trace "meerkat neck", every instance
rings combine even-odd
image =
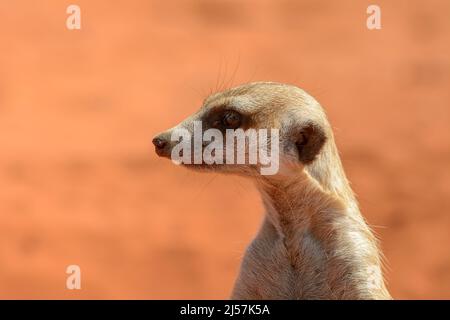
[[[260,191],[263,197],[263,201],[267,209],[285,212],[300,209],[304,210],[306,205],[310,213],[313,209],[311,199],[320,199],[324,203],[337,202],[345,204],[344,213],[362,217],[360,213],[356,199],[345,174],[336,146],[333,141],[329,141],[324,147],[321,153],[313,163],[306,166],[293,174],[283,176],[279,178],[262,180],[258,183]],[[324,207],[320,205],[316,208],[321,211]],[[316,196],[312,198],[312,192]]]
[[[319,261],[320,270],[326,276],[329,289],[334,292],[336,297],[370,299],[374,298],[389,299],[389,294],[384,284],[381,269],[381,259],[379,255],[376,239],[362,217],[356,204],[349,204],[340,196],[343,190],[329,191],[337,187],[331,183],[326,189],[304,169],[297,174],[285,179],[266,181],[258,184],[266,210],[266,222],[273,226],[284,245],[286,254],[291,264],[291,268],[300,272],[316,269],[316,264],[310,265],[308,261]],[[344,275],[336,278],[335,275]]]
[[[333,138],[324,146],[324,149],[313,163],[305,167],[306,172],[319,183],[323,190],[335,195],[342,200],[354,211],[359,212],[358,205],[352,189],[351,189],[350,184],[345,174],[339,154]]]
[[[322,188],[318,181],[314,178],[304,169],[294,174],[279,179],[263,180],[258,183],[258,188],[261,194],[262,198],[269,220],[283,234],[289,233],[294,226],[297,231],[309,227],[313,216],[319,212],[323,212],[328,207],[339,207],[339,209],[346,209],[339,206],[340,201],[337,197]]]
[[[318,258],[323,259],[323,272],[329,277],[329,284],[332,290],[342,297],[357,297],[365,299],[377,298],[386,299],[390,298],[383,281],[381,269],[381,259],[379,255],[376,239],[362,217],[352,191],[346,178],[334,145],[332,145],[311,165],[291,175],[278,179],[269,179],[260,181],[258,185],[266,211],[266,219],[277,231],[284,244],[288,256],[292,266],[295,270],[307,270],[312,267],[304,264],[308,257],[302,257],[299,252],[314,252],[314,259]],[[348,275],[348,278],[332,278],[335,274]],[[334,163],[333,167],[329,167],[330,163]],[[327,255],[333,253],[332,257]]]

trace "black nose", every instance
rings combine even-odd
[[[152,140],[152,141],[156,148],[161,150],[165,148],[167,144],[167,141],[161,138],[157,137]]]
[[[152,142],[154,144],[155,148],[155,152],[156,152],[158,156],[166,157],[170,156],[170,144],[168,138],[167,139],[165,135],[159,135],[153,139]]]

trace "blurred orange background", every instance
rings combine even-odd
[[[362,212],[379,236],[386,259],[388,287],[396,299],[450,298],[450,1],[414,1],[222,0],[147,1],[127,0],[24,1],[0,1],[0,298],[139,298],[228,298],[244,251],[263,218],[259,196],[248,181],[235,177],[190,172],[154,155],[151,139],[156,133],[169,128],[199,108],[210,89],[261,80],[295,83],[316,97],[327,110],[349,179],[360,201]],[[66,266],[73,264],[81,266],[82,290],[66,290]],[[81,30],[66,29],[66,8],[73,2],[81,7]],[[367,30],[367,8],[371,3],[381,6],[382,30]]]

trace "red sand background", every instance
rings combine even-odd
[[[171,126],[198,108],[206,94],[219,83],[265,80],[295,83],[313,94],[328,111],[347,172],[360,201],[363,212],[378,233],[388,265],[387,279],[394,298],[450,298],[450,91],[450,1],[375,1],[382,9],[382,31],[369,31],[366,27],[366,7],[374,1],[212,1],[208,0],[168,1],[100,1],[76,0],[82,11],[82,31],[70,31],[65,28],[66,8],[71,1],[0,1],[0,298],[228,298],[244,248],[260,224],[262,207],[253,186],[240,178],[191,173],[155,156],[150,141],[154,134]],[[78,264],[82,272],[82,291],[65,290],[67,265]]]

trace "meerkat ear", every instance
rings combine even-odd
[[[303,126],[299,133],[296,141],[296,145],[298,152],[299,159],[302,163],[307,164],[312,163],[321,150],[326,141],[326,135],[321,127],[312,123],[308,123],[304,126]]]

